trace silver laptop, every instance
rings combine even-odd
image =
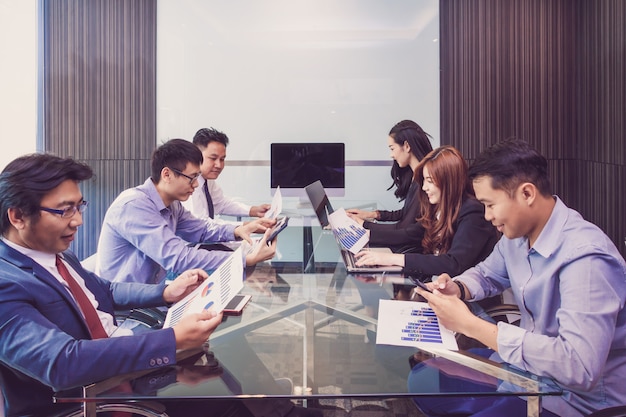
[[[320,181],[318,180],[305,187],[306,192],[311,204],[322,227],[327,228],[331,227],[328,217],[334,210]],[[356,266],[356,260],[354,254],[343,247],[339,241],[335,237],[341,256],[346,268],[347,272],[352,273],[372,273],[391,272],[398,273],[402,272],[403,268],[399,266]],[[391,249],[384,247],[372,247],[367,250],[392,253]]]

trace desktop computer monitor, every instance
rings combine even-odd
[[[341,197],[345,196],[345,143],[271,143],[270,166],[271,188],[272,196],[279,185],[282,196],[293,197],[298,197],[303,201],[309,201],[304,187],[319,180],[329,196]]]

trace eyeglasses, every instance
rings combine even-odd
[[[70,206],[64,209],[56,209],[45,207],[39,207],[40,210],[59,215],[63,218],[70,218],[74,216],[78,211],[82,214],[88,205],[88,201],[84,201],[76,205]]]
[[[189,183],[191,184],[195,181],[200,177],[201,173],[198,173],[193,176],[193,177],[186,174],[174,168],[168,167],[170,169],[176,173],[188,179],[189,179]]]

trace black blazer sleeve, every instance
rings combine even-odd
[[[401,220],[404,216],[403,216],[405,211],[406,205],[406,200],[405,203],[402,209],[398,210],[388,211],[390,210],[379,210],[379,217],[380,215],[379,221],[386,222],[396,222]],[[372,224],[376,225],[376,223]]]
[[[401,210],[390,211],[386,210],[379,210],[380,217],[378,221],[385,222],[397,222],[393,224],[382,224],[368,221],[364,222],[364,227],[370,229],[374,229],[390,227],[403,227],[414,222],[419,211],[419,200],[416,195],[419,191],[419,183],[413,182],[409,189],[403,206]]]
[[[413,183],[403,207],[400,211],[400,215],[395,223],[377,223],[365,221],[363,226],[370,231],[370,244],[377,246],[389,246],[393,248],[397,248],[406,246],[417,247],[421,247],[421,242],[423,235],[423,230],[420,225],[415,224],[420,210],[419,201],[416,194],[419,191],[417,183]],[[392,218],[388,214],[397,212],[391,212],[381,211],[381,221],[388,221]]]
[[[405,254],[405,274],[424,279],[433,275],[445,273],[455,276],[485,259],[491,252],[499,238],[497,230],[488,222],[484,218],[484,206],[474,198],[470,198],[463,203],[455,229],[455,233],[451,247],[447,253],[439,255],[412,253]]]
[[[397,253],[403,253],[407,251],[416,252],[421,252],[421,244],[424,234],[424,230],[420,223],[413,222],[413,223],[404,227],[393,227],[379,228],[370,231],[370,238],[369,243],[374,246],[387,246]]]

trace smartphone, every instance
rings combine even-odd
[[[415,285],[428,292],[432,293],[432,290],[423,282],[416,279],[412,280]]]
[[[223,312],[224,315],[237,316],[242,314],[243,310],[246,305],[251,299],[251,295],[241,295],[239,294],[234,296],[228,304],[224,307]]]
[[[289,219],[290,218],[285,216],[279,219],[278,220],[275,226],[273,227],[267,240],[268,245],[270,245],[279,233],[286,228],[288,224]]]

